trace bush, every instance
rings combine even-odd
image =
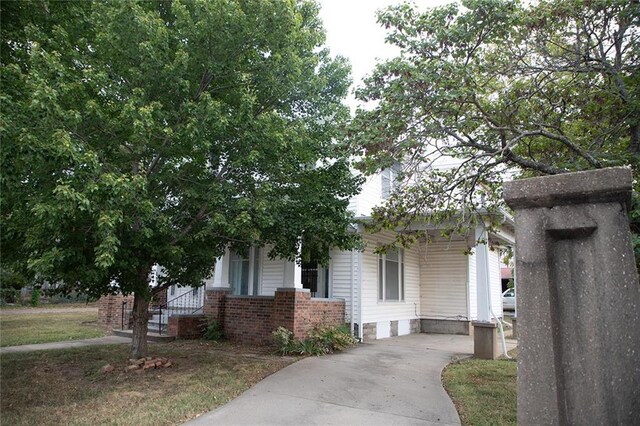
[[[209,323],[205,325],[205,329],[203,335],[203,339],[213,341],[221,341],[224,337],[223,331],[221,325],[216,321],[214,320]]]
[[[356,343],[355,338],[350,333],[348,329],[344,326],[318,326],[310,334],[310,338],[321,342],[322,346],[326,347],[328,352],[329,353],[343,350]]]
[[[273,340],[276,347],[277,352],[283,355],[287,355],[297,353],[297,343],[294,338],[293,332],[283,327],[278,327],[272,334]]]
[[[31,292],[30,301],[31,306],[36,307],[40,304],[41,290],[38,288],[33,288]]]
[[[280,327],[272,333],[277,352],[283,355],[295,354],[319,356],[345,349],[357,342],[345,326],[338,327],[334,326],[318,326],[310,332],[307,339],[300,341],[296,341],[292,332],[283,327]]]
[[[21,292],[19,289],[9,288],[0,288],[0,307],[10,303],[19,303],[21,300]]]

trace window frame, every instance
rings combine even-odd
[[[387,253],[382,253],[378,254],[377,265],[378,287],[378,303],[397,303],[405,301],[405,256],[404,249],[400,248],[395,251],[397,254],[397,261],[393,260],[387,260]],[[397,270],[398,284],[398,299],[387,299],[386,295],[387,293],[387,262],[393,262],[397,264],[398,272]]]
[[[386,201],[391,195],[399,186],[398,177],[402,170],[402,166],[400,162],[396,162],[391,166],[382,170],[381,175],[381,198]]]

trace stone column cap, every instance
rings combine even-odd
[[[499,325],[495,322],[476,321],[472,321],[472,325],[475,327],[493,328],[497,328],[498,326]]]
[[[516,209],[542,207],[552,207],[558,205],[613,202],[624,203],[629,210],[631,203],[632,173],[630,168],[616,167],[571,173],[516,180],[504,183],[503,198],[511,208]]]
[[[310,293],[310,290],[308,289],[303,288],[287,287],[283,287],[275,289],[278,292],[297,292]]]
[[[209,291],[224,292],[230,292],[232,291],[230,287],[214,287],[210,288],[206,288],[205,291]]]

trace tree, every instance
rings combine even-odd
[[[409,5],[394,6],[378,14],[379,22],[389,30],[387,41],[401,47],[401,56],[378,65],[357,94],[358,99],[376,105],[371,110],[360,109],[350,129],[350,142],[354,152],[362,158],[360,166],[370,172],[387,167],[397,160],[402,160],[404,184],[386,204],[375,212],[377,228],[403,228],[397,239],[399,243],[412,242],[417,236],[409,225],[423,219],[449,224],[448,231],[466,232],[477,220],[485,220],[504,207],[501,198],[502,181],[515,177],[553,174],[608,166],[629,165],[638,173],[640,154],[640,6],[638,0],[552,0],[536,2],[497,0],[463,0],[462,5],[452,4],[421,12]]]
[[[305,1],[235,1],[173,2],[2,2],[2,226],[2,264],[33,277],[61,283],[60,292],[76,290],[96,297],[116,292],[134,294],[132,358],[145,355],[149,299],[172,284],[198,286],[211,274],[216,260],[228,246],[239,252],[253,244],[270,245],[269,255],[295,259],[302,240],[307,247],[355,247],[358,237],[349,232],[348,198],[358,190],[359,180],[351,176],[348,163],[334,147],[339,125],[349,116],[342,102],[348,87],[348,66],[342,58],[332,59],[324,45],[324,35],[316,3]],[[150,287],[149,277],[154,264],[164,267],[157,287]]]

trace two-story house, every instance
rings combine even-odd
[[[357,337],[367,340],[419,332],[435,332],[469,334],[470,322],[475,320],[486,321],[503,315],[501,292],[500,254],[497,247],[514,245],[513,222],[506,216],[500,232],[487,235],[479,228],[474,235],[443,240],[435,228],[430,233],[430,242],[423,240],[411,247],[380,254],[374,253],[377,245],[392,241],[393,232],[369,233],[361,226],[354,226],[354,232],[361,232],[365,245],[364,251],[349,251],[331,250],[328,267],[313,263],[298,264],[282,259],[270,259],[267,255],[269,247],[253,247],[245,257],[229,251],[217,261],[214,274],[206,283],[206,290],[225,288],[234,296],[273,296],[278,288],[294,288],[310,292],[312,298],[343,299],[345,308],[345,320]],[[391,168],[367,178],[360,194],[351,200],[350,207],[357,219],[364,220],[370,217],[372,208],[383,202],[393,190],[395,169]],[[476,246],[478,239],[490,242]],[[192,291],[185,287],[180,293]]]

